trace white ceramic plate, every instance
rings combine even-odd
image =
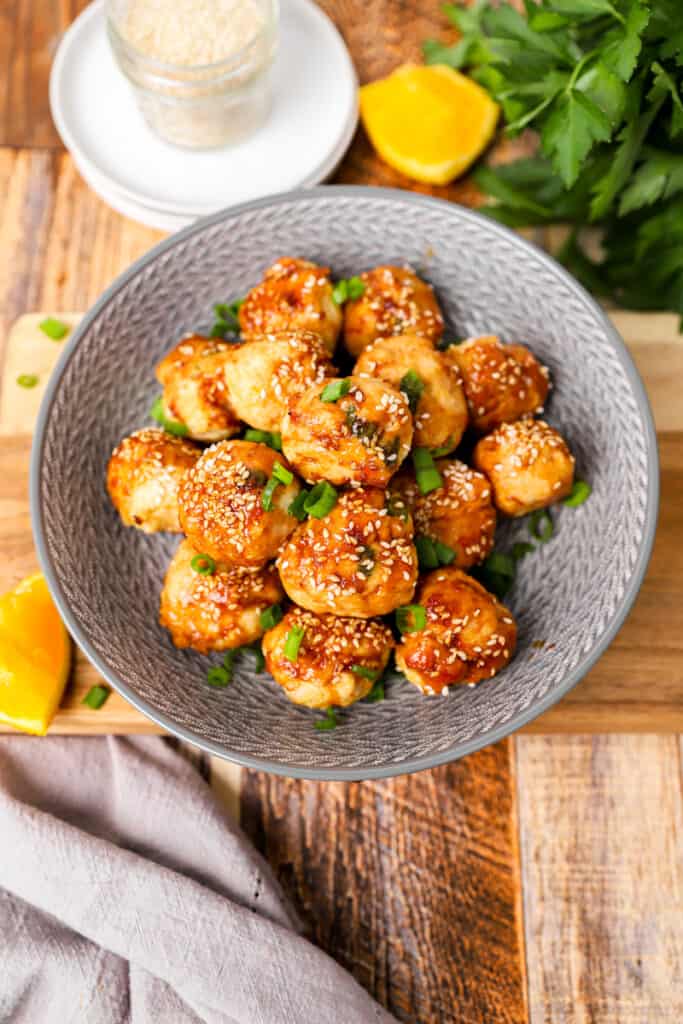
[[[201,151],[186,150],[163,142],[150,131],[137,107],[132,90],[116,64],[107,38],[104,0],[96,0],[75,21],[63,37],[54,60],[50,83],[51,110],[59,133],[86,178],[147,212],[152,209],[191,219],[239,202],[285,190],[319,183],[333,172],[353,137],[358,116],[357,80],[347,49],[330,19],[310,0],[282,0],[280,42],[273,70],[274,105],[269,117],[261,129],[250,138],[232,147]],[[140,218],[152,224],[149,213]]]

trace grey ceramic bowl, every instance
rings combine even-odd
[[[649,558],[656,524],[658,477],[656,438],[644,389],[624,345],[595,302],[549,256],[483,216],[441,201],[399,191],[354,187],[326,187],[262,199],[204,219],[157,246],[117,280],[85,317],[66,347],[43,404],[34,442],[31,487],[35,539],[50,587],[73,638],[106,679],[136,707],[174,734],[241,764],[289,775],[330,779],[358,779],[398,774],[444,763],[508,735],[552,705],[580,680],[613,639],[635,598]],[[424,698],[400,676],[389,682],[383,704],[360,704],[342,713],[340,726],[331,733],[313,729],[314,714],[289,703],[272,680],[251,674],[252,660],[245,657],[230,688],[216,691],[205,684],[208,658],[176,650],[156,620],[163,574],[178,538],[145,535],[122,526],[104,491],[105,469],[110,452],[121,437],[147,422],[150,405],[158,390],[153,367],[182,332],[210,327],[212,303],[242,295],[278,255],[300,255],[331,267],[338,278],[383,263],[408,263],[434,284],[451,331],[459,335],[493,333],[526,343],[550,367],[554,386],[546,417],[561,429],[576,454],[578,473],[594,487],[589,502],[577,509],[559,509],[553,539],[524,560],[509,602],[519,624],[519,649],[511,665],[497,677],[474,688],[452,689],[448,698]],[[525,522],[502,527],[502,543],[527,535]]]

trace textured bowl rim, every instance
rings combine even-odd
[[[86,314],[69,339],[53,371],[41,405],[33,439],[30,470],[30,502],[32,527],[38,558],[55,603],[73,639],[104,679],[140,712],[172,734],[208,752],[245,767],[290,777],[330,781],[355,781],[390,777],[440,766],[499,741],[529,723],[565,696],[599,660],[622,626],[640,589],[652,552],[657,525],[659,498],[659,463],[655,426],[646,390],[624,342],[600,306],[570,274],[538,246],[504,226],[472,210],[444,200],[398,189],[348,185],[326,185],[281,193],[239,204],[202,218],[156,245],[118,276]],[[253,210],[288,202],[328,199],[337,196],[393,200],[441,210],[445,216],[454,212],[462,219],[486,224],[486,229],[531,252],[588,306],[602,326],[630,382],[641,417],[646,442],[648,479],[646,511],[642,542],[626,589],[602,637],[552,692],[498,726],[471,740],[457,743],[447,750],[406,759],[402,762],[363,769],[310,768],[243,754],[221,745],[177,723],[136,694],[94,650],[86,633],[72,612],[49,555],[43,519],[40,486],[45,435],[55,397],[66,368],[87,330],[123,286],[154,260],[190,236],[220,222]]]

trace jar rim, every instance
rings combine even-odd
[[[267,19],[259,29],[240,49],[224,59],[206,64],[194,64],[188,65],[168,63],[148,56],[131,43],[121,32],[110,12],[107,14],[107,27],[116,44],[130,52],[141,65],[145,65],[148,69],[162,73],[176,74],[180,72],[220,72],[230,68],[248,53],[261,36],[267,33],[272,28]],[[269,0],[270,15],[277,17],[278,0]]]

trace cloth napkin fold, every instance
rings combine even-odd
[[[16,736],[0,739],[0,1022],[12,1024],[310,1024],[396,1024],[341,967],[302,937],[300,924],[268,866],[235,824],[225,816],[205,782],[187,761],[160,738],[33,738]]]

